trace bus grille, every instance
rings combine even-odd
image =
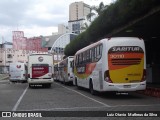
[[[136,65],[140,64],[141,60],[140,58],[124,58],[122,59],[112,59],[111,61],[113,66],[114,65]]]

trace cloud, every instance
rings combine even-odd
[[[52,0],[13,0],[1,0],[0,3],[0,25],[12,26],[21,25],[37,25],[50,26],[48,25],[56,26],[59,20],[61,21],[59,22],[65,22],[65,19],[66,21],[68,15],[65,16],[65,9],[61,9],[63,8],[61,2],[56,2]]]
[[[24,1],[20,0],[0,0],[0,25],[12,26],[18,24],[20,20],[24,18],[24,13],[28,10],[30,6],[31,0],[22,0]]]
[[[69,4],[70,4],[76,1],[77,0],[0,0],[0,41],[2,36],[4,37],[6,41],[12,41],[12,31],[16,30],[20,30],[24,31],[24,35],[27,37],[37,36],[41,35],[45,36],[46,35],[50,35],[58,30],[58,24],[65,24],[68,22],[69,18]],[[99,4],[102,0],[81,0],[79,1],[84,1],[84,3],[91,5],[99,5]],[[107,4],[114,0],[103,0],[105,4]]]

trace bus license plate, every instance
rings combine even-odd
[[[131,88],[131,85],[125,85],[122,87],[127,88]]]

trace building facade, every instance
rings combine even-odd
[[[48,48],[42,46],[42,36],[38,37],[36,37],[28,38],[24,37],[24,32],[22,31],[13,31],[13,44],[11,43],[6,42],[2,44],[0,44],[0,73],[7,73],[9,69],[9,64],[11,63],[20,62],[27,63],[28,61],[28,55],[34,53],[48,53]]]
[[[79,20],[80,19],[84,19],[84,17],[88,15],[91,11],[91,10],[90,6],[82,2],[73,2],[75,3],[71,3],[69,6],[69,21]]]
[[[33,53],[48,53],[46,52],[39,51],[23,50],[16,50],[12,48],[0,48],[0,73],[8,73],[9,69],[9,64],[12,63],[19,62],[23,63],[27,63],[28,61],[28,55],[32,54]]]
[[[68,21],[68,26],[70,33],[80,34],[81,33],[86,30],[84,29],[83,28],[85,23],[87,23],[86,20],[87,19],[80,19],[78,20]]]
[[[69,32],[72,33],[79,34],[83,32],[84,31],[86,30],[84,29],[83,28],[85,25],[86,22],[88,25],[88,22],[86,18],[86,17],[91,11],[91,10],[90,6],[82,2],[73,2],[75,3],[71,3],[69,7],[69,19],[68,24]]]
[[[58,24],[58,34],[64,34],[70,32],[68,30],[68,26],[67,26],[63,24]]]
[[[54,63],[56,64],[57,63],[63,59],[64,55],[64,49],[66,45],[70,43],[70,41],[74,39],[77,35],[77,34],[70,33],[66,33],[64,34],[55,35],[49,36],[45,36],[43,39],[43,47],[45,47],[49,49],[49,52],[53,54]],[[46,40],[47,38],[47,42]]]
[[[47,48],[43,48],[42,45],[42,37],[40,36],[41,37],[36,37],[28,38],[24,37],[24,32],[22,31],[14,31],[12,32],[13,36],[13,49],[16,50],[25,50],[34,51],[38,51],[47,52],[48,50]]]

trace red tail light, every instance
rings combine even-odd
[[[109,74],[109,70],[108,70],[104,72],[104,79],[106,82],[113,83],[111,79]]]
[[[141,82],[142,82],[146,80],[146,68],[145,70],[144,68],[142,77]]]

